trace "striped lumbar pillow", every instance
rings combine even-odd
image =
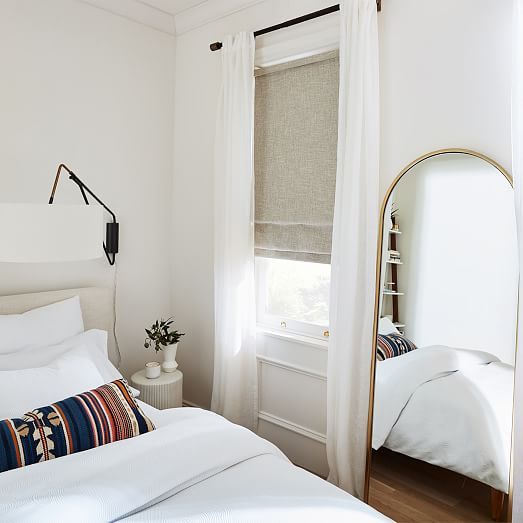
[[[399,334],[392,334],[384,335],[378,334],[377,345],[377,359],[380,361],[405,354],[413,350],[417,349],[416,345],[409,339]]]
[[[117,380],[93,390],[66,399],[45,407],[39,408],[27,413],[21,418],[0,420],[0,472],[25,466],[86,450],[109,443],[137,436],[156,429],[150,419],[146,417],[132,396],[124,380]]]

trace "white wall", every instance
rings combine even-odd
[[[399,298],[401,322],[406,323],[405,334],[419,346],[442,345],[488,351],[507,363],[514,365],[517,311],[518,263],[513,189],[503,175],[488,162],[469,155],[448,154],[427,159],[413,168],[400,180],[394,192],[398,220],[402,233],[397,240],[403,263],[398,269],[399,287],[406,294]]]
[[[464,147],[484,152],[510,169],[510,54],[511,0],[385,0],[379,17],[380,33],[382,135],[381,152],[381,194],[405,165],[425,152],[445,147]],[[331,5],[331,0],[268,0],[178,36],[176,49],[175,156],[174,180],[175,208],[174,236],[177,242],[172,289],[174,313],[188,333],[180,353],[180,365],[185,374],[184,388],[186,399],[203,406],[210,406],[213,366],[213,153],[216,111],[220,81],[220,54],[209,52],[209,44],[229,33],[254,30]],[[308,434],[307,440],[318,442],[317,452],[323,452],[322,444],[313,439],[315,432],[320,432],[325,403],[319,403],[304,422],[301,411],[290,419],[294,425],[301,425]],[[326,351],[311,350],[300,364],[319,375],[310,379],[321,380],[325,369]],[[271,350],[274,358],[280,355],[285,364],[299,365],[299,350],[282,352],[264,340],[264,350]],[[285,383],[298,386],[291,370],[286,376],[275,369],[271,379],[265,373],[262,378],[275,387]],[[296,452],[304,441],[296,439],[294,445],[280,432],[271,434],[272,439]],[[324,456],[316,456],[311,468],[321,469],[324,465]],[[291,408],[295,396],[281,396],[281,401]],[[267,435],[278,426],[264,423],[262,427]],[[306,390],[311,391],[318,384],[310,381]],[[308,408],[305,398],[300,407]]]
[[[511,162],[510,110],[511,37],[512,0],[437,0],[385,0],[380,18],[381,130],[381,186],[383,195],[394,178],[409,162],[427,152],[448,147],[459,147],[477,150],[496,160],[510,171]]]
[[[170,245],[172,241],[171,206],[173,152],[174,70],[174,38],[162,33],[75,0],[1,0],[0,5],[0,62],[1,66],[0,101],[0,202],[47,202],[57,165],[64,161],[117,213],[121,229],[118,263],[118,336],[123,356],[123,370],[128,373],[137,369],[150,357],[143,348],[143,328],[157,316],[170,314]],[[0,264],[0,294],[4,294],[89,285],[112,285],[114,272],[103,258],[92,262],[40,265]],[[63,176],[56,198],[57,202],[81,202],[81,196],[72,183]]]

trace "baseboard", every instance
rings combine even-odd
[[[197,404],[184,399],[182,401],[182,405],[185,407],[199,408],[202,409],[207,410],[203,407]]]

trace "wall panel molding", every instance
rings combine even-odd
[[[327,380],[327,376],[320,372],[310,369],[292,364],[274,358],[266,357],[268,356],[257,355],[257,361],[261,364],[277,367],[293,372],[305,375],[312,378],[320,380],[325,381]]]
[[[326,435],[302,426],[291,421],[260,410],[258,417],[260,419],[290,431],[296,433],[323,444],[326,444]]]
[[[301,435],[318,442],[324,444],[326,443],[326,435],[303,426],[295,423],[290,420],[279,417],[264,411],[258,411],[258,418],[272,424],[290,431]],[[203,407],[192,402],[184,399],[182,403],[184,407],[198,408],[203,409]]]

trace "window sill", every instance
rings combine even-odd
[[[328,341],[312,337],[289,332],[284,332],[280,330],[272,329],[266,326],[258,325],[257,328],[257,332],[263,335],[283,340],[290,341],[323,350],[328,350]]]

